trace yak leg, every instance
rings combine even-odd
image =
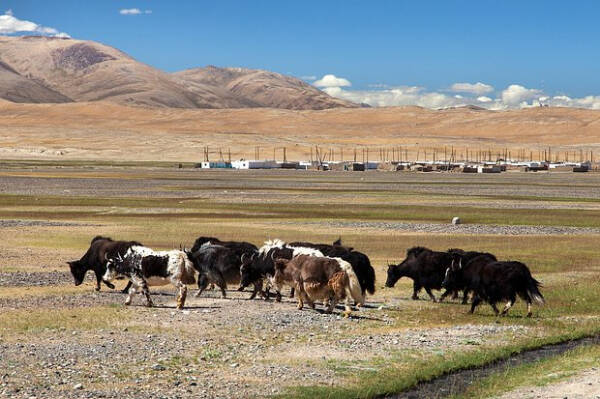
[[[498,315],[500,313],[496,305],[496,303],[492,303],[494,302],[490,303],[490,304],[494,311],[495,315]]]
[[[336,303],[336,299],[335,295],[331,295],[329,298],[329,304],[326,310],[327,313],[332,313],[334,308],[335,308]]]
[[[303,288],[301,284],[297,284],[298,286],[298,290],[299,292],[297,296],[297,302],[298,300],[297,306],[298,310],[302,310],[304,305],[304,298],[307,297],[306,293],[305,293]]]
[[[532,305],[531,301],[527,301],[527,317],[532,317],[532,311],[531,309]]]
[[[129,287],[130,285],[130,287],[128,291],[128,295],[125,301],[125,305],[130,305],[132,300],[132,295],[135,295],[136,291],[136,286],[132,285],[130,280]]]
[[[145,306],[149,307],[153,307],[153,303],[150,297],[149,290],[146,282],[142,276],[137,273],[132,276],[131,280],[134,285],[140,288],[141,288],[141,293],[145,296],[146,300]]]
[[[176,284],[176,285],[179,289],[178,295],[177,298],[177,309],[183,309],[186,300],[187,294],[187,286],[180,281],[179,280]]]
[[[209,280],[207,275],[205,274],[200,274],[198,277],[197,286],[198,284],[198,292],[194,296],[199,297],[209,284]]]
[[[126,286],[122,291],[122,293],[128,293],[128,292],[132,285],[131,281],[128,281],[128,282]]]
[[[453,290],[451,299],[456,300],[454,299],[458,299],[459,295],[459,290]]]
[[[253,283],[254,289],[249,299],[254,299],[256,296],[258,292],[262,292],[262,281],[258,281]]]
[[[472,314],[473,314],[475,310],[476,307],[480,304],[481,300],[481,298],[477,295],[476,294],[473,298],[470,311],[468,312]]]
[[[466,289],[464,291],[462,302],[462,304],[466,304],[468,303],[468,299],[469,291],[470,290]]]
[[[303,301],[307,303],[313,309],[315,309],[315,304],[313,300],[310,297],[307,292],[303,282],[299,282],[295,285],[297,285],[298,293],[298,298],[302,297]]]
[[[219,287],[221,291],[223,299],[224,298],[226,298],[226,292],[227,284],[221,272],[217,271],[213,271],[212,274],[210,271],[209,274],[210,276],[215,285]]]
[[[455,297],[456,291],[452,291],[446,290],[441,296],[439,300],[439,302],[441,302],[451,293],[453,293],[452,299],[456,298]]]
[[[501,313],[502,316],[506,315],[512,306],[513,306],[516,299],[517,298],[510,298],[510,299],[506,304]]]
[[[414,300],[418,300],[418,292],[420,291],[421,287],[417,282],[414,282],[413,285],[413,292],[412,299]]]
[[[431,291],[431,289],[427,287],[426,289],[425,287],[425,289],[427,293],[434,303],[438,301],[437,300]]]

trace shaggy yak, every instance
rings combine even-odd
[[[226,292],[227,284],[240,284],[240,270],[241,260],[234,250],[221,245],[215,245],[211,243],[205,243],[196,251],[188,254],[199,274],[198,281],[199,292],[195,295],[199,297],[210,283],[215,284],[220,288],[224,299],[226,296]],[[250,298],[253,299],[257,293],[262,291],[262,283],[254,281],[254,290]]]
[[[307,242],[294,242],[287,244],[294,247],[304,247],[317,249],[326,256],[333,257],[338,257],[350,263],[359,281],[364,299],[366,292],[372,295],[375,293],[375,271],[370,262],[368,256],[363,253],[356,251],[351,247],[342,246],[341,237],[331,245],[327,244],[315,244]],[[360,303],[356,305],[364,305],[364,303]]]
[[[264,299],[269,299],[269,291],[275,271],[274,263],[274,259],[279,258],[290,259],[301,254],[317,256],[324,256],[321,252],[313,248],[299,247],[293,247],[278,239],[266,241],[264,245],[257,251],[250,256],[244,256],[242,260],[242,265],[240,269],[241,279],[238,290],[241,291],[251,284],[259,284],[262,286],[264,280],[266,280],[266,288],[263,294]],[[280,291],[276,289],[276,301],[281,301],[281,295]],[[292,287],[290,297],[294,297],[294,288]]]
[[[198,280],[199,291],[195,296],[199,296],[206,287],[205,283],[209,282],[213,288],[216,283],[225,298],[225,291],[227,284],[238,284],[240,281],[240,269],[242,265],[244,257],[249,257],[258,251],[257,247],[250,243],[242,241],[222,241],[214,237],[199,237],[195,241],[191,250],[188,254],[194,263],[196,268],[200,273]],[[262,295],[262,282],[254,282],[254,289],[250,297],[251,300],[260,292]],[[206,248],[213,248],[209,250]]]
[[[405,260],[401,264],[388,266],[386,287],[393,287],[398,280],[402,277],[410,277],[413,281],[413,291],[412,300],[418,299],[418,293],[423,287],[434,303],[438,301],[431,291],[432,289],[441,290],[447,268],[451,265],[452,259],[452,255],[447,252],[438,252],[422,247],[413,247],[408,250]],[[448,290],[442,294],[440,300],[442,300],[452,292]]]
[[[462,266],[456,270],[451,280],[445,279],[444,281],[446,285],[442,284],[445,289],[452,291],[456,293],[461,290],[463,291],[463,295],[462,304],[467,304],[469,293],[473,291],[470,287],[470,283],[473,277],[472,272],[478,263],[489,263],[497,261],[497,259],[493,254],[473,251],[464,251],[460,249],[452,248],[447,251],[453,255],[453,264],[458,261],[458,264]],[[477,258],[477,262],[473,263],[471,262]],[[446,270],[446,277],[450,271]]]
[[[461,274],[466,281],[468,289],[473,290],[474,296],[471,307],[470,313],[474,312],[476,307],[483,301],[488,302],[496,314],[500,313],[496,306],[498,302],[506,300],[507,302],[500,315],[506,315],[515,302],[517,295],[527,302],[527,318],[532,316],[531,306],[533,302],[544,305],[544,299],[539,289],[541,285],[537,280],[533,278],[527,266],[520,262],[511,261],[507,262],[489,261],[485,256],[475,257],[467,266],[468,270],[464,273],[460,255],[454,254],[451,266],[446,274],[443,284],[448,285],[453,284],[457,276]]]
[[[345,314],[348,315],[351,311],[349,299],[351,298],[358,303],[362,302],[362,294],[359,282],[350,264],[340,258],[321,257],[306,255],[300,255],[291,259],[277,258],[275,262],[275,268],[274,283],[278,286],[285,284],[295,287],[298,292],[298,309],[302,309],[305,300],[311,308],[315,308],[314,301],[321,300],[327,304],[327,312],[331,313],[337,303],[345,298]]]
[[[88,270],[93,270],[96,277],[96,285],[95,290],[99,291],[101,287],[100,284],[101,281],[110,288],[114,290],[115,286],[102,278],[106,271],[106,259],[115,257],[119,255],[123,256],[131,246],[138,245],[143,245],[135,241],[115,241],[108,237],[96,236],[92,240],[86,253],[78,260],[66,262],[68,264],[76,286],[81,285]]]
[[[171,284],[178,288],[177,308],[182,309],[185,303],[187,292],[187,284],[194,284],[196,270],[185,252],[179,250],[161,251],[155,251],[145,246],[131,246],[124,256],[118,256],[111,258],[107,258],[107,269],[103,279],[110,281],[118,277],[127,277],[132,284],[124,305],[130,305],[133,296],[139,289],[146,299],[146,306],[151,307],[153,304],[149,294],[148,286],[155,286]]]

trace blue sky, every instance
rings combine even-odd
[[[220,66],[240,66],[265,69],[301,77],[311,82],[329,74],[346,81],[326,79],[320,87],[331,94],[356,101],[366,99],[376,105],[394,105],[412,101],[420,105],[468,102],[515,106],[535,104],[538,100],[577,106],[587,96],[590,107],[600,106],[599,50],[600,34],[600,1],[495,1],[489,0],[467,1],[261,1],[67,0],[0,0],[0,15],[10,9],[14,18],[65,32],[73,38],[98,41],[119,48],[139,60],[166,71],[173,71],[210,64]],[[137,9],[141,13],[120,14],[123,9]],[[337,84],[343,82],[351,85],[325,86],[327,82]],[[456,83],[474,86],[454,86],[464,91],[451,89]]]

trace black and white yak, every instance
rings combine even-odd
[[[179,250],[159,251],[143,246],[131,246],[123,256],[119,255],[111,258],[107,258],[107,269],[103,280],[111,281],[118,277],[127,277],[132,284],[124,305],[130,305],[133,295],[138,291],[146,297],[146,306],[153,306],[148,287],[165,285],[170,283],[178,289],[177,302],[177,308],[182,309],[185,303],[187,292],[187,284],[194,284],[196,271],[192,262],[184,251]]]
[[[83,283],[86,273],[90,270],[94,271],[96,279],[96,285],[95,290],[99,291],[101,287],[100,283],[102,282],[109,288],[113,289],[116,287],[113,284],[103,279],[106,269],[107,258],[112,258],[119,255],[123,256],[131,246],[137,245],[141,247],[141,243],[134,241],[115,241],[108,237],[97,236],[92,239],[89,247],[85,254],[78,260],[67,261],[76,286],[78,286]]]

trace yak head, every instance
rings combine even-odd
[[[80,260],[73,261],[68,261],[67,264],[69,265],[72,276],[73,276],[75,285],[78,286],[82,284],[86,273],[88,269],[87,265],[86,265]]]
[[[388,265],[387,278],[385,285],[387,287],[393,287],[400,278],[407,276],[409,276],[409,271],[413,265],[416,261],[418,256],[423,252],[429,250],[422,247],[413,247],[407,250],[406,258],[399,264],[395,265],[391,264]]]
[[[404,269],[402,268],[402,264],[398,264],[396,265],[392,264],[388,264],[387,277],[385,285],[385,287],[392,288],[401,277],[405,276]]]
[[[117,278],[119,273],[117,269],[119,265],[125,262],[123,258],[118,252],[116,256],[117,257],[109,258],[105,255],[106,263],[106,271],[102,278],[104,281],[109,282]]]
[[[250,255],[245,253],[241,255],[240,278],[240,283],[238,291],[243,291],[246,287],[262,278],[260,270],[255,264],[257,257],[256,251]]]
[[[450,252],[452,260],[450,266],[446,270],[444,279],[442,283],[442,287],[447,289],[451,289],[455,285],[457,280],[462,272],[462,257],[463,253],[457,252]]]

